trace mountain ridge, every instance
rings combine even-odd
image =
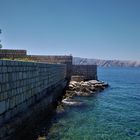
[[[123,60],[107,60],[99,59],[85,58],[77,57],[73,57],[73,64],[78,65],[85,65],[89,64],[87,65],[92,65],[94,64],[101,67],[140,67],[140,61]]]

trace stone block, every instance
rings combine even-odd
[[[5,101],[0,101],[0,114],[4,113],[6,110],[6,106]]]

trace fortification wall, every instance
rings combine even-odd
[[[71,77],[71,75],[80,75],[85,76],[85,80],[92,79],[97,79],[97,66],[95,65],[73,65],[72,67],[72,58],[74,57],[70,56],[62,55],[64,56],[47,55],[27,55],[25,50],[0,50],[0,58],[11,58],[15,59],[18,58],[24,59],[22,58],[29,60],[43,63],[54,64],[66,64],[66,77],[69,81]]]
[[[15,59],[25,59],[29,61],[34,61],[43,63],[56,64],[66,64],[67,74],[67,79],[70,79],[72,71],[72,56],[68,56],[64,55],[60,56],[50,55],[27,55],[27,51],[25,50],[16,50],[4,49],[0,49],[0,59],[5,58],[9,58],[14,60]]]
[[[8,49],[0,49],[0,58],[20,58],[18,57],[22,58],[20,57],[25,57],[27,54],[26,50],[14,50],[10,49],[12,50]]]
[[[72,75],[78,75],[81,76],[79,75],[86,77],[83,79],[87,80],[90,80],[97,79],[97,65],[73,65],[72,68]]]
[[[44,97],[49,95],[50,96],[45,98],[49,99],[46,101],[51,104],[54,94],[50,91],[56,88],[60,85],[64,83],[66,76],[66,65],[62,64],[49,64],[30,62],[10,61],[4,60],[0,60],[0,138],[1,138],[5,135],[5,131],[6,133],[10,133],[8,128],[2,127],[8,120],[10,120],[16,116],[20,114],[39,101]],[[59,92],[55,93],[59,95]]]
[[[39,62],[47,63],[52,64],[66,64],[67,74],[67,78],[70,79],[72,72],[72,56],[68,56],[64,55],[60,56],[57,56],[53,55],[55,56],[51,55],[28,55],[28,57],[27,55],[28,59]]]
[[[60,55],[62,56],[57,55],[59,56],[55,55],[28,55],[28,58],[32,58],[31,59],[36,61],[39,62],[43,62],[47,63],[45,62],[50,63],[61,64],[72,63],[72,56]]]

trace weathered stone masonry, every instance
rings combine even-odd
[[[72,76],[78,76],[76,75],[81,76],[85,77],[84,78],[84,80],[90,80],[97,79],[95,80],[99,79],[97,77],[97,65],[73,65],[72,68]]]
[[[27,51],[25,50],[20,50],[6,49],[0,49],[0,58],[19,58],[20,57],[21,58],[26,56],[27,55]]]
[[[55,56],[51,55],[27,55],[27,58],[34,61],[46,63],[53,64],[66,64],[67,73],[66,71],[67,75],[67,79],[70,79],[71,78],[72,70],[72,56],[68,56],[64,55],[60,56],[59,55],[57,56],[53,55]]]
[[[66,64],[67,74],[67,79],[70,79],[72,70],[72,56],[68,55],[70,56],[64,55],[61,56],[57,55],[27,55],[27,51],[25,50],[16,50],[4,49],[0,49],[0,59],[14,59],[12,60],[17,59],[26,59],[30,61],[40,62],[42,63],[57,64]]]
[[[29,107],[34,104],[39,100],[44,97],[47,93],[47,89],[55,88],[58,84],[64,83],[66,76],[66,65],[62,64],[52,64],[38,63],[30,62],[14,61],[0,60],[0,126],[1,126],[10,119],[17,115],[19,113],[25,110]]]
[[[10,58],[17,59],[17,58],[21,59],[25,59],[37,62],[53,64],[66,64],[67,75],[67,79],[70,79],[72,74],[73,75],[75,76],[71,77],[73,78],[77,78],[75,75],[78,76],[76,75],[83,76],[84,76],[84,80],[98,79],[97,78],[97,66],[95,65],[72,65],[72,59],[73,59],[71,55],[68,56],[64,55],[61,56],[57,55],[59,56],[51,55],[27,55],[27,51],[25,50],[11,50],[1,49],[0,52],[0,58]]]

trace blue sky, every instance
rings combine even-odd
[[[71,54],[74,56],[85,57],[90,58],[109,59],[136,60],[140,60],[140,0],[0,0],[0,27],[3,32],[0,36],[1,41],[2,39],[3,48],[22,49],[27,49],[30,54],[38,54],[47,55],[54,54],[58,55],[60,54],[67,55]]]

